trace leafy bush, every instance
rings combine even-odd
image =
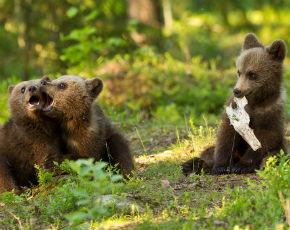
[[[164,115],[168,110],[168,118],[174,109],[174,121],[179,113],[180,118],[185,114],[191,115],[195,118],[199,119],[200,115],[204,113],[217,114],[221,112],[226,99],[231,91],[231,87],[236,79],[234,69],[227,71],[216,70],[216,61],[213,60],[210,65],[201,61],[198,57],[192,59],[187,63],[176,60],[169,54],[163,55],[159,55],[150,50],[136,53],[133,60],[129,55],[115,57],[114,61],[108,62],[101,68],[97,70],[97,74],[101,75],[105,82],[105,91],[101,96],[107,104],[125,107],[132,111],[143,111],[145,115],[149,116],[153,115],[157,118]]]
[[[121,38],[116,37],[112,37],[106,40],[101,37],[96,36],[96,30],[95,26],[90,26],[86,26],[86,27],[74,30],[66,36],[62,36],[62,41],[71,41],[75,42],[68,47],[63,50],[63,54],[61,57],[62,61],[68,61],[71,65],[71,71],[90,71],[95,65],[95,60],[110,53],[115,51],[117,49],[128,46],[127,41]]]

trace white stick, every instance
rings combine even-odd
[[[230,106],[226,107],[226,112],[230,120],[231,126],[232,124],[234,128],[242,137],[251,147],[254,151],[262,147],[260,142],[255,135],[253,131],[254,130],[249,127],[250,119],[250,118],[244,107],[248,104],[246,97],[239,99],[235,97],[233,99],[237,106],[234,110],[232,107],[232,103],[231,102]]]

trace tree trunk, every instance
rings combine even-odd
[[[20,1],[16,0],[14,1],[15,5],[15,9],[14,15],[18,22],[18,43],[22,53],[23,63],[24,64],[22,76],[22,80],[28,80],[30,76],[31,53],[32,52],[31,47],[31,15],[32,11],[31,6],[31,0],[22,0]]]
[[[165,27],[167,30],[171,30],[173,22],[172,10],[171,9],[171,4],[170,0],[164,0],[162,1],[163,9],[164,21]]]
[[[135,19],[139,22],[143,24],[148,25],[155,28],[161,28],[162,24],[161,9],[160,2],[157,0],[127,0],[127,11],[129,19]]]
[[[31,4],[29,0],[22,0],[21,3],[22,1],[23,18],[24,28],[23,35],[24,45],[23,49],[24,61],[24,65],[23,80],[28,80],[30,76],[30,67],[31,51],[32,53],[31,46],[31,38],[30,34],[31,24],[31,20],[30,14],[32,13],[30,4]]]
[[[127,0],[127,8],[128,20],[133,19],[138,21],[138,25],[135,31],[131,31],[130,36],[133,41],[137,46],[141,47],[145,46],[152,45],[159,47],[161,47],[163,42],[162,43],[163,38],[161,29],[163,25],[162,21],[162,15],[161,0]]]

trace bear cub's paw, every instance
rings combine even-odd
[[[212,174],[218,174],[216,175],[224,174],[228,174],[229,173],[228,168],[229,167],[214,167],[212,170]]]
[[[205,169],[207,169],[206,164],[206,162],[200,158],[196,157],[194,157],[194,158],[187,161],[182,164],[183,175],[188,176],[190,173],[201,174],[203,168],[205,172],[209,172]]]
[[[182,170],[184,175],[187,176],[191,173],[192,173],[193,169],[193,159],[191,159],[187,161],[182,164]]]
[[[255,168],[253,166],[249,166],[240,164],[237,164],[231,168],[231,173],[240,174],[244,174],[255,173]]]

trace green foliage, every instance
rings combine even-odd
[[[245,34],[252,31],[257,34],[261,41],[267,44],[278,38],[284,39],[289,47],[289,24],[287,6],[290,0],[263,0],[258,2],[237,0],[233,1],[225,0],[222,5],[215,1],[154,1],[163,12],[165,17],[166,11],[165,2],[170,3],[173,21],[171,25],[163,25],[161,17],[159,26],[147,30],[142,22],[128,17],[130,5],[125,0],[117,1],[112,0],[68,1],[37,1],[32,5],[25,1],[12,2],[7,0],[3,0],[0,4],[2,15],[0,19],[1,50],[0,79],[5,79],[14,74],[20,79],[21,73],[28,72],[30,76],[51,73],[58,75],[65,73],[79,74],[85,77],[92,77],[99,74],[105,81],[105,93],[100,94],[105,100],[104,105],[108,108],[112,105],[117,107],[119,112],[130,114],[134,111],[142,111],[141,118],[153,117],[163,120],[177,120],[185,116],[192,116],[198,123],[202,114],[210,116],[209,121],[213,122],[219,114],[235,80],[235,58],[239,54]],[[8,117],[6,89],[2,91],[1,83],[0,98],[0,121],[5,121]],[[289,57],[286,62],[285,82],[289,91]],[[133,37],[141,38],[146,42],[136,42]],[[287,110],[288,116],[290,110],[288,98]]]
[[[91,71],[96,65],[98,59],[102,60],[102,57],[116,51],[118,49],[128,46],[127,41],[121,38],[117,37],[111,37],[105,40],[101,37],[96,37],[96,30],[95,26],[87,26],[80,29],[76,29],[70,32],[67,36],[63,36],[62,39],[64,41],[74,41],[74,44],[71,45],[63,50],[63,55],[61,56],[61,60],[69,62],[72,67],[70,70],[70,72]]]
[[[10,205],[23,201],[23,196],[16,196],[14,192],[12,190],[11,192],[7,192],[3,193],[0,195],[0,199],[1,203],[4,203],[6,205]]]
[[[16,209],[21,215],[21,217],[25,217],[28,219],[32,217],[31,212],[34,212],[33,208],[35,207],[31,206],[27,206],[26,201],[29,197],[29,193],[18,196],[12,191],[13,192],[7,192],[0,194],[0,198],[1,210],[0,214],[1,214],[3,219],[0,223],[0,227],[4,226],[4,228],[8,229],[8,227],[6,226],[14,225],[15,221],[15,218],[11,218],[11,213],[13,213]],[[5,207],[3,208],[3,210],[1,206]]]
[[[69,222],[71,227],[75,229],[80,224],[86,224],[92,220],[96,221],[104,217],[108,217],[114,213],[113,203],[107,204],[103,204],[100,199],[103,194],[114,194],[118,192],[123,185],[121,175],[114,175],[103,170],[107,163],[101,162],[94,163],[92,159],[81,159],[76,161],[67,161],[60,167],[73,173],[62,178],[57,181],[52,177],[54,173],[45,171],[36,166],[38,170],[38,179],[41,193],[32,200],[29,193],[19,196],[15,195],[11,192],[0,194],[0,202],[6,205],[13,212],[17,211],[20,219],[28,220],[34,216],[38,216],[38,221],[47,221],[56,224],[62,223],[66,220]],[[14,221],[8,213],[5,213],[3,224],[12,224]],[[56,186],[54,190],[52,185]]]
[[[37,173],[38,183],[41,187],[45,189],[54,181],[53,176],[54,178],[54,172],[47,171],[43,169],[37,165],[35,165],[36,170],[37,168]]]
[[[37,207],[37,212],[38,210],[39,215],[38,217],[40,221],[44,221],[48,222],[59,223],[64,222],[65,217],[63,216],[66,214],[77,208],[76,203],[79,199],[73,194],[74,184],[74,180],[71,178],[69,178],[65,181],[61,180],[58,185],[54,190],[49,191],[42,195],[37,196],[33,202],[34,206]],[[42,187],[39,188],[42,190]],[[49,186],[44,186],[47,187]]]
[[[83,223],[90,220],[96,220],[105,216],[111,215],[112,211],[111,207],[101,203],[99,197],[104,194],[115,194],[122,185],[120,181],[123,177],[119,175],[111,175],[103,170],[107,163],[101,162],[94,163],[92,159],[85,160],[84,158],[77,161],[71,161],[64,164],[70,165],[70,169],[76,176],[71,176],[60,181],[61,186],[57,187],[53,192],[46,197],[41,197],[39,208],[41,212],[46,216],[43,217],[49,219],[55,215],[66,218],[73,226]],[[43,205],[48,202],[50,206]]]
[[[219,63],[223,68],[233,65],[232,58],[240,48],[240,43],[245,33],[250,32],[256,32],[267,44],[275,38],[282,38],[289,44],[288,10],[289,0],[232,1],[226,0],[221,4],[217,1],[190,1],[186,0],[180,1],[173,0],[169,1],[154,1],[155,6],[164,13],[159,15],[159,25],[147,28],[142,21],[129,17],[130,3],[124,0],[56,1],[57,0],[33,2],[1,0],[0,5],[1,14],[0,19],[0,38],[1,54],[0,75],[1,79],[14,75],[22,77],[25,73],[27,78],[32,76],[67,71],[67,67],[76,67],[75,72],[88,71],[88,67],[96,67],[103,60],[125,52],[132,55],[136,49],[150,46],[154,46],[159,53],[168,52],[175,58],[184,61],[196,56],[201,56],[203,60],[208,62],[213,59],[221,58]],[[173,24],[164,26],[165,16],[172,12]],[[152,14],[149,9],[143,8],[141,3],[138,9],[146,14]],[[84,37],[70,38],[74,33],[83,33]],[[139,43],[134,40],[134,36],[146,42]],[[169,3],[170,9],[165,8],[165,2]]]
[[[20,80],[20,79],[14,76],[8,79],[2,80],[0,83],[0,123],[4,123],[8,119],[9,115],[8,102],[8,86],[17,84]]]
[[[236,79],[234,71],[224,72],[216,69],[214,60],[210,67],[199,58],[193,58],[187,63],[182,62],[175,59],[169,54],[163,55],[159,55],[150,50],[146,50],[135,54],[133,59],[127,55],[116,57],[115,61],[105,64],[102,68],[105,73],[102,77],[105,83],[105,91],[101,96],[109,105],[120,106],[124,109],[124,104],[129,110],[138,111],[153,115],[156,119],[169,119],[172,121],[181,118],[186,114],[195,118],[200,122],[200,115],[204,113],[218,114],[222,111],[224,103],[231,90],[231,87]]]
[[[65,71],[66,65],[69,60],[64,63],[61,62],[59,58],[63,49],[72,44],[71,42],[60,40],[61,34],[67,35],[72,31],[78,30],[82,31],[82,28],[91,27],[98,28],[94,35],[104,40],[107,38],[119,36],[125,30],[126,24],[126,3],[124,0],[118,1],[111,0],[73,1],[59,1],[55,0],[49,1],[39,1],[33,2],[18,1],[12,2],[8,0],[4,0],[0,2],[1,17],[0,18],[1,51],[0,58],[2,58],[0,73],[1,79],[14,75],[27,78],[37,74],[61,72]],[[90,41],[95,42],[95,40]]]
[[[237,187],[234,191],[230,192],[231,199],[224,203],[222,208],[215,213],[214,218],[220,218],[227,221],[232,226],[237,225],[244,226],[248,224],[254,229],[274,229],[277,225],[282,224],[286,227],[285,218],[285,211],[283,207],[279,193],[281,193],[285,200],[289,199],[290,187],[290,165],[289,156],[282,154],[280,158],[272,157],[267,161],[266,167],[264,171],[259,171],[258,174],[262,179],[260,183],[256,182],[249,182],[249,187],[246,189]]]
[[[73,224],[80,224],[87,220],[96,220],[102,217],[110,215],[110,211],[109,207],[102,203],[98,196],[109,193],[115,193],[122,184],[118,183],[123,177],[119,175],[111,175],[109,178],[108,174],[103,171],[103,169],[106,165],[106,163],[101,162],[97,164],[94,164],[92,159],[88,160],[79,160],[75,162],[70,163],[71,167],[77,174],[77,181],[76,185],[72,190],[73,196],[78,197],[78,201],[76,202],[77,210],[65,216]]]

